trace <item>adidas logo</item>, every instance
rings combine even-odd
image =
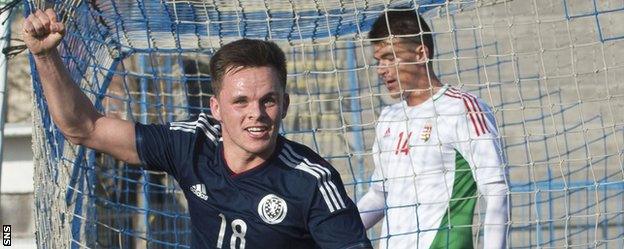
[[[389,137],[391,134],[390,128],[386,128],[388,129],[386,130],[383,137],[386,138],[384,137]]]
[[[205,186],[204,184],[196,184],[190,187],[191,192],[192,192],[199,197],[204,200],[207,200],[208,198]]]

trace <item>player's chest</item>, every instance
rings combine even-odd
[[[419,151],[427,151],[439,146],[444,143],[444,137],[440,133],[440,129],[444,127],[444,123],[439,122],[432,118],[425,118],[421,119],[410,119],[403,121],[379,121],[377,130],[376,137],[380,147],[380,152],[388,155],[401,156],[406,156]]]
[[[266,220],[262,220],[255,216],[246,215],[241,206],[238,210],[221,210],[213,207],[199,206],[189,206],[189,210],[195,232],[204,244],[197,248],[302,248],[292,246],[309,239],[309,234],[302,225],[288,226],[289,222],[281,219],[286,219],[286,216],[274,216]],[[263,207],[264,211],[256,211],[276,214],[280,213],[283,214],[284,207],[272,207],[268,206]]]
[[[273,248],[289,247],[299,240],[304,240],[309,237],[304,220],[306,211],[305,200],[279,188],[276,179],[240,179],[232,180],[216,175],[205,174],[194,183],[189,184],[188,189],[185,193],[189,206],[189,211],[195,227],[201,228],[201,235],[206,241],[210,241],[217,248],[230,248],[231,244],[236,244],[235,248],[243,248],[240,244],[244,242],[248,245],[269,245]]]
[[[243,181],[237,182],[216,178],[212,180],[198,181],[188,186],[186,193],[189,204],[192,202],[199,208],[233,211],[238,215],[262,224],[275,224],[288,223],[292,225],[303,220],[303,212],[306,200],[303,196],[297,196],[280,189],[276,188],[270,184],[263,184],[256,182],[247,182]]]

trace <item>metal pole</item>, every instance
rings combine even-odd
[[[6,105],[7,73],[7,63],[8,61],[6,55],[2,55],[0,58],[0,187],[1,185],[2,170],[3,156],[4,134],[4,128],[6,113]],[[0,50],[5,48],[10,45],[11,24],[10,17],[11,11],[4,11],[0,16],[0,22],[4,23],[0,27],[0,34],[2,34],[0,41]],[[1,188],[0,191],[1,194]]]
[[[142,76],[140,80],[141,102],[140,106],[141,114],[141,122],[144,124],[148,124],[149,120],[148,113],[149,109],[148,101],[149,103],[148,93],[149,87],[148,80],[146,74],[148,71],[152,72],[151,65],[151,61],[152,59],[150,55],[141,55],[139,58],[140,67],[140,71]],[[144,235],[147,240],[145,243],[146,247],[149,247],[151,241],[150,230],[150,220],[149,216],[150,214],[149,191],[150,175],[146,171],[142,171],[143,178],[142,195],[137,198],[138,200],[141,196],[144,199],[140,205],[145,211],[143,219],[143,223],[138,224],[139,227],[143,226],[144,231]],[[139,202],[137,199],[137,205]]]

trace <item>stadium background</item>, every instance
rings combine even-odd
[[[417,1],[426,4],[432,2],[425,15],[435,33],[437,56],[433,66],[443,81],[479,95],[493,107],[507,156],[512,205],[509,245],[513,247],[581,247],[621,248],[624,243],[624,193],[623,149],[624,145],[624,86],[620,81],[624,63],[621,55],[624,27],[617,25],[624,20],[621,1],[490,1],[461,5],[431,1]],[[164,175],[133,170],[95,153],[66,145],[63,139],[47,126],[44,115],[41,122],[36,115],[35,121],[42,129],[35,133],[39,143],[48,145],[34,152],[50,166],[37,173],[38,208],[49,207],[36,217],[40,226],[55,232],[37,235],[42,239],[74,246],[114,247],[118,245],[156,248],[188,244],[188,219],[184,214],[185,204],[173,181]],[[354,35],[347,22],[343,28],[331,22],[312,22],[320,28],[300,33],[308,37],[279,42],[289,55],[289,84],[293,102],[283,130],[289,138],[306,143],[332,162],[340,171],[351,194],[356,200],[366,190],[372,169],[370,151],[375,118],[383,106],[392,103],[377,80],[371,61],[370,44]],[[115,50],[88,51],[89,46],[98,47],[96,38],[80,45],[81,32],[106,32],[99,30],[86,31],[76,27],[78,34],[68,50],[78,55],[65,57],[77,69],[74,76],[91,97],[101,96],[101,106],[108,114],[143,122],[158,122],[188,118],[186,114],[200,111],[209,94],[204,86],[208,76],[204,67],[208,57],[187,51],[168,56],[166,49],[154,50],[150,45],[176,44],[175,34],[145,39],[149,34],[128,32],[127,43],[119,42],[153,53],[148,57],[135,50],[113,68]],[[230,40],[228,24],[224,21],[220,37],[201,40],[208,49]],[[249,23],[247,36],[262,36],[266,14],[260,27]],[[254,7],[262,11],[265,1],[256,6],[249,6],[247,19],[254,20]],[[288,33],[277,25],[271,26],[276,38]],[[67,200],[56,206],[45,203],[60,197]],[[45,181],[52,175],[65,176],[65,180]],[[101,85],[110,74],[111,84],[102,91]],[[339,35],[333,40],[322,30],[331,30]],[[345,6],[336,5],[335,15],[340,16]],[[63,221],[59,223],[54,212],[63,213]],[[482,211],[475,216],[478,225],[482,217]],[[81,155],[85,164],[74,164]],[[12,111],[18,116],[29,111]],[[19,109],[25,104],[13,104]],[[28,118],[12,116],[17,120]]]

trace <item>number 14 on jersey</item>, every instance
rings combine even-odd
[[[395,151],[395,155],[397,155],[401,153],[403,153],[406,155],[408,155],[409,149],[409,142],[412,135],[412,132],[405,134],[405,132],[400,132],[399,135],[399,139],[398,139]]]

